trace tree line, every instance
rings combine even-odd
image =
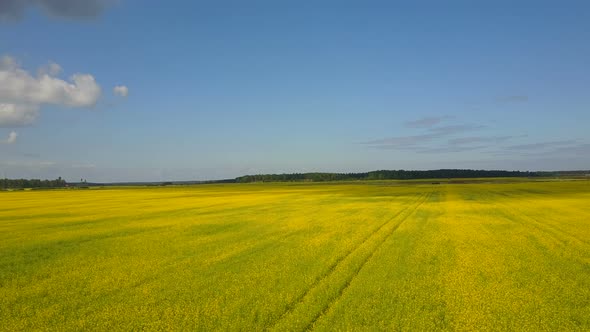
[[[68,183],[60,177],[54,180],[26,179],[0,179],[0,189],[47,188],[61,188],[69,186],[80,187],[84,186],[125,185],[183,185],[213,183],[235,183],[264,182],[318,182],[341,181],[370,180],[398,180],[431,179],[472,178],[517,177],[552,177],[573,176],[590,178],[590,171],[579,170],[575,171],[541,171],[537,172],[523,171],[488,170],[456,169],[440,169],[438,170],[384,170],[356,173],[340,173],[318,172],[302,173],[246,175],[231,179],[203,181],[167,182],[140,183],[136,182],[111,184],[107,183],[88,183],[83,179],[78,183]]]
[[[0,180],[0,188],[5,189],[12,189],[35,188],[57,188],[66,187],[67,184],[65,180],[60,177],[58,179],[52,180],[28,179],[9,179],[5,178]]]
[[[319,172],[309,173],[271,174],[247,175],[236,178],[236,182],[242,183],[255,182],[288,182],[305,181],[314,182],[337,181],[372,180],[401,180],[424,179],[468,178],[499,177],[535,177],[540,175],[536,172],[522,171],[488,170],[454,169],[442,169],[438,170],[427,170],[423,171],[417,170],[382,170],[359,173],[323,173]]]

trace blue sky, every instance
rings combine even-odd
[[[68,180],[117,181],[203,180],[234,177],[245,174],[317,171],[349,172],[382,169],[418,169],[463,168],[524,170],[590,169],[590,3],[585,1],[529,2],[417,1],[410,4],[371,1],[361,2],[254,1],[250,2],[176,1],[164,6],[162,1],[114,0],[91,0],[82,5],[71,0],[11,0],[0,6],[0,86],[0,172],[6,177],[64,178]],[[128,93],[113,93],[115,86],[128,88]]]

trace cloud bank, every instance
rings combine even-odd
[[[68,18],[79,18],[83,19],[94,18],[100,15],[105,8],[113,4],[114,0],[0,0],[0,20],[16,20],[21,19],[28,8],[37,7],[50,16]]]

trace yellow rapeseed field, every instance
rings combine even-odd
[[[0,330],[221,330],[399,330],[590,331],[590,181],[530,182],[459,184],[405,183],[385,182],[306,184],[240,184],[7,192],[0,193]]]

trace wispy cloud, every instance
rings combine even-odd
[[[18,134],[14,131],[10,132],[7,138],[3,140],[0,140],[0,144],[12,144],[16,142]]]
[[[113,91],[114,95],[121,97],[127,97],[129,93],[129,90],[127,86],[124,85],[114,86]]]
[[[504,103],[521,103],[528,102],[530,98],[526,95],[510,95],[506,96],[497,97],[495,102]]]
[[[96,168],[96,165],[89,163],[76,163],[78,164],[73,164],[72,163],[71,168],[80,169],[92,169]]]
[[[507,150],[525,150],[523,151],[532,150],[537,150],[556,147],[572,145],[578,143],[576,140],[559,140],[561,141],[556,141],[540,142],[527,144],[515,145],[504,147]]]
[[[432,142],[438,139],[465,132],[480,130],[486,127],[482,125],[468,124],[462,124],[460,125],[451,125],[438,127],[428,128],[425,134],[404,136],[392,137],[363,142],[363,144],[368,145],[374,148],[383,149],[414,149],[418,150],[424,148],[419,145]]]
[[[580,144],[553,149],[552,153],[564,153],[571,154],[586,155],[590,155],[590,144],[586,143],[581,143],[583,144]]]
[[[495,151],[491,151],[490,155],[494,156],[525,157],[523,158],[540,157],[562,157],[574,157],[584,155],[590,155],[590,144],[578,141],[579,140],[563,140],[559,141],[541,142],[517,145],[507,146]]]
[[[417,144],[430,141],[439,136],[434,134],[425,134],[423,135],[403,136],[386,138],[363,142],[363,144],[369,145],[373,145],[379,147],[385,146],[389,146],[393,147],[400,146],[400,147]]]
[[[480,151],[485,154],[490,154],[489,150],[495,148],[500,149],[500,144],[519,138],[525,137],[528,135],[516,135],[488,136],[473,134],[489,128],[485,125],[479,124],[460,124],[434,125],[451,117],[439,117],[423,118],[418,120],[405,123],[405,127],[411,127],[419,129],[421,133],[413,135],[399,136],[385,138],[368,141],[361,143],[371,148],[381,150],[390,150],[405,151],[422,154],[455,153],[470,151]],[[550,144],[558,144],[564,142],[547,142]],[[514,145],[512,149],[518,148],[520,146]]]
[[[105,8],[112,4],[115,0],[2,0],[0,3],[0,20],[17,20],[22,18],[27,8],[32,7],[39,7],[46,13],[51,16],[69,18],[93,18],[99,16]]]
[[[53,161],[29,161],[7,160],[3,160],[1,161],[0,162],[0,166],[5,167],[23,167],[21,168],[30,167],[40,168],[47,167],[51,167],[57,165],[57,163]]]
[[[454,145],[465,145],[477,143],[499,143],[507,141],[518,136],[491,136],[487,137],[480,136],[478,137],[464,137],[452,139],[448,141],[449,144]]]
[[[479,130],[487,127],[483,125],[471,124],[463,124],[461,125],[450,125],[438,127],[430,128],[429,131],[439,135],[439,137],[453,134],[465,132]]]
[[[490,147],[490,145],[480,145],[476,146],[444,146],[428,148],[424,148],[416,149],[415,152],[420,153],[426,153],[430,154],[439,153],[454,153],[468,151],[480,150],[485,149]]]
[[[404,125],[409,128],[429,128],[439,124],[446,120],[453,119],[453,117],[451,116],[440,116],[438,117],[426,117],[419,119],[411,121],[406,122]]]

